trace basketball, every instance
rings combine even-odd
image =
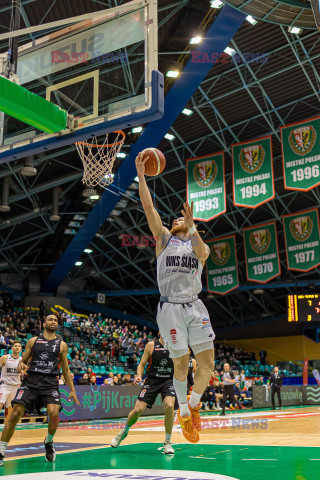
[[[166,160],[164,154],[159,150],[155,148],[148,148],[142,151],[142,154],[144,159],[147,155],[149,158],[145,164],[145,174],[148,176],[156,176],[160,174],[164,169],[166,165]]]

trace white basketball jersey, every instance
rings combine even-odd
[[[201,275],[203,269],[202,262],[196,257],[191,244],[191,240],[184,241],[172,235],[166,247],[157,258],[157,280],[161,296],[180,298],[186,298],[191,297],[200,293],[202,289]]]
[[[6,364],[2,367],[1,374],[1,382],[7,385],[18,385],[22,382],[21,381],[20,373],[18,373],[17,368],[19,363],[22,359],[21,355],[16,359],[14,358],[10,355],[8,355]]]

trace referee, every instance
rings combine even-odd
[[[234,373],[230,370],[230,366],[227,362],[224,365],[224,370],[222,374],[223,392],[223,397],[221,407],[222,405],[222,411],[220,415],[223,416],[225,415],[225,411],[227,399],[229,397],[230,406],[231,408],[231,404],[235,404],[236,403],[234,395],[235,376]],[[239,410],[240,409],[242,408],[240,404],[240,402],[237,402],[239,406]]]

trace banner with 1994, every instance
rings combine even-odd
[[[271,222],[251,227],[243,228],[244,247],[245,253],[247,277],[248,281],[263,283],[265,283],[281,274],[281,270],[280,263],[277,237],[276,222]]]
[[[194,219],[206,222],[226,212],[226,194],[224,164],[224,153],[220,153],[186,160],[187,184],[187,198],[190,205],[193,200],[194,203]]]
[[[319,185],[320,183],[320,117],[316,117],[309,120],[284,126],[280,128],[281,132],[282,156],[285,188],[291,190],[307,191]]]
[[[255,208],[275,197],[274,188],[273,163],[272,150],[272,140],[270,136],[251,141],[232,145],[233,188],[233,197],[234,205],[252,208]]]
[[[319,219],[318,209],[312,209],[293,214],[283,216],[285,239],[286,246],[287,264],[289,270],[294,270],[306,272],[315,268],[320,265],[320,242]]]
[[[239,286],[237,259],[235,234],[230,236],[222,237],[206,241],[206,242],[210,249],[210,254],[207,261],[207,287],[209,292],[220,294],[225,294],[235,289]]]

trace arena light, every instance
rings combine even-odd
[[[166,76],[170,78],[177,78],[180,74],[181,73],[177,70],[169,70],[168,72],[167,70]]]
[[[122,152],[120,152],[116,154],[117,158],[125,158],[126,156],[126,154]]]
[[[139,182],[139,178],[137,175],[134,179],[134,181]]]
[[[211,7],[214,8],[221,8],[224,4],[224,2],[220,0],[211,0]]]
[[[109,179],[110,178],[114,178],[114,174],[112,173],[110,174],[106,174],[104,177],[104,178]]]
[[[249,14],[246,18],[247,21],[253,25],[256,25],[258,22],[255,18],[250,15]]]
[[[138,133],[142,132],[143,128],[142,126],[138,126],[140,127],[135,127],[130,131],[133,133]]]
[[[303,30],[300,28],[292,26],[291,25],[288,29],[289,33],[297,34],[297,35],[301,33],[302,33]]]
[[[90,198],[90,200],[97,200],[101,197],[98,195],[92,195],[88,198]]]
[[[193,113],[193,111],[187,108],[184,108],[182,111],[182,113],[188,116],[192,115]]]
[[[171,134],[167,133],[165,136],[165,138],[171,141],[175,139],[175,136]]]
[[[85,253],[91,254],[93,251],[92,249],[85,249],[84,252]]]
[[[223,51],[232,57],[234,54],[235,56],[236,51],[233,49],[229,47],[225,47],[227,48]]]
[[[203,37],[197,36],[196,37],[192,37],[189,42],[189,44],[199,44],[201,42],[202,38]]]
[[[83,262],[81,261],[77,261],[75,264],[75,266],[81,266]]]

